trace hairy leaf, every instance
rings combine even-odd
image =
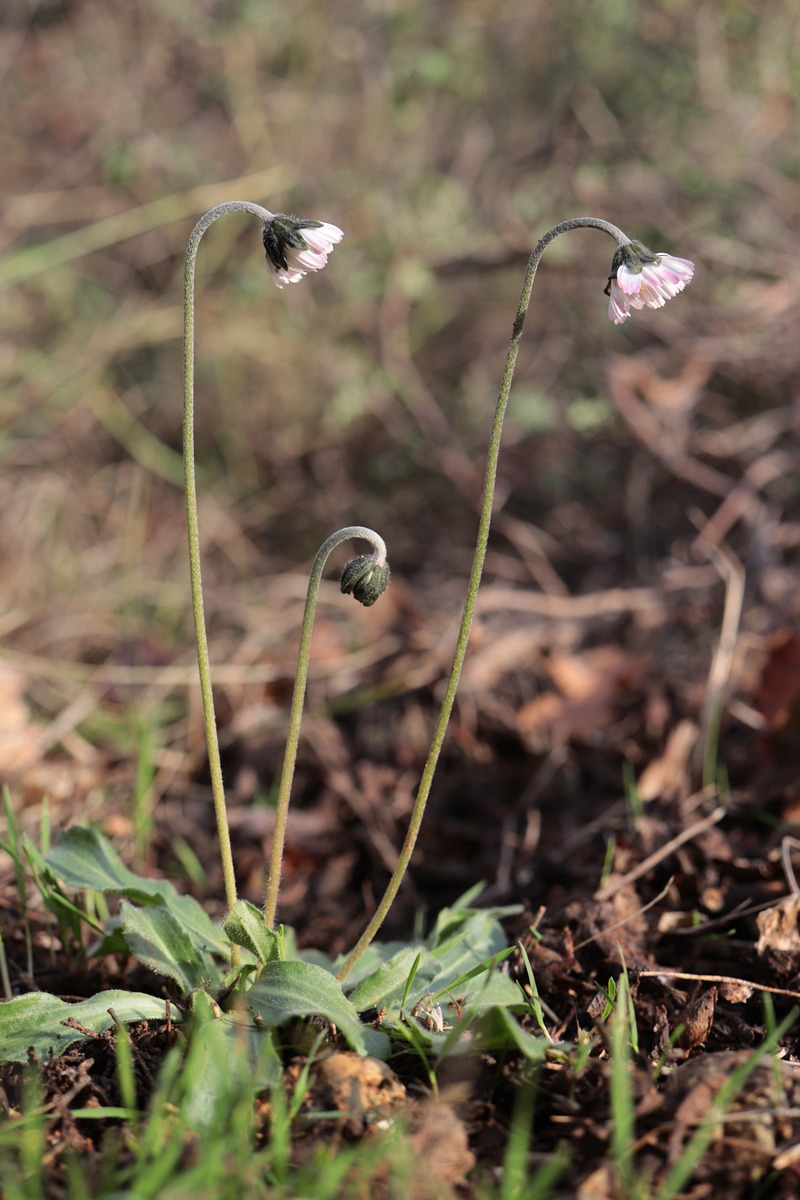
[[[259,962],[266,963],[278,957],[278,939],[277,934],[267,928],[262,911],[247,901],[238,899],[223,923],[223,929],[232,942],[249,950]]]
[[[334,1023],[352,1048],[360,1054],[371,1053],[382,1058],[388,1051],[388,1041],[384,1035],[367,1029],[360,1022],[354,1005],[345,997],[340,984],[329,972],[316,965],[300,961],[273,961],[266,965],[258,981],[246,995],[247,1006],[266,1028],[276,1028],[292,1018],[322,1016]]]
[[[191,938],[196,948],[202,953],[208,950],[228,956],[230,947],[222,931],[214,924],[201,907],[191,896],[179,894],[169,881],[149,879],[136,875],[124,866],[109,841],[98,830],[74,825],[62,834],[58,843],[46,857],[47,863],[63,882],[75,889],[88,889],[114,894],[143,905],[161,904],[167,907]]]
[[[350,1000],[360,1013],[369,1008],[403,1003],[412,1004],[419,1000],[430,988],[430,982],[439,971],[441,964],[426,950],[413,947],[406,947],[359,982],[350,994]],[[410,973],[418,957],[420,961],[410,986],[406,992]]]
[[[184,994],[218,979],[220,973],[210,956],[199,951],[186,931],[168,908],[161,905],[138,908],[123,899],[120,905],[121,924],[127,945],[134,956],[157,973],[166,975],[176,981]]]
[[[166,1019],[165,1001],[142,993],[109,990],[77,1003],[69,1003],[56,996],[40,992],[33,992],[0,1004],[0,1062],[27,1062],[29,1048],[41,1059],[52,1052],[56,1056],[63,1054],[70,1046],[89,1040],[91,1034],[63,1024],[70,1017],[85,1029],[99,1035],[115,1023],[108,1010],[112,1008],[118,1020],[122,1023]],[[180,1021],[180,1013],[173,1008],[170,1013],[173,1022]]]

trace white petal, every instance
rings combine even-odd
[[[616,282],[621,291],[627,295],[632,295],[638,292],[642,283],[641,271],[636,271],[624,264],[618,268]]]
[[[630,309],[628,299],[621,291],[614,280],[611,285],[610,290],[610,298],[608,312],[609,319],[616,324],[622,324],[630,315]]]
[[[318,227],[300,230],[302,236],[310,247],[325,254],[330,253],[331,247],[343,239],[343,231],[336,226],[328,223],[323,223]]]

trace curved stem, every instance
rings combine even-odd
[[[308,672],[310,646],[320,582],[325,564],[332,550],[344,541],[353,538],[361,538],[370,542],[374,549],[376,566],[383,567],[386,562],[386,546],[381,537],[370,529],[362,526],[352,526],[341,529],[326,539],[317,553],[311,571],[302,623],[287,739],[276,807],[275,822],[264,911],[265,922],[268,928],[273,929],[277,907],[289,803],[297,753]]]
[[[233,212],[246,212],[256,216],[266,224],[274,215],[259,205],[244,201],[230,201],[212,208],[197,223],[188,240],[184,271],[184,386],[183,441],[184,474],[188,535],[191,590],[204,725],[208,753],[212,790],[227,904],[230,909],[236,902],[236,885],[227,816],[214,708],[202,591],[194,445],[194,286],[197,251],[203,234],[218,217]],[[233,954],[238,955],[238,948],[234,947]]]
[[[394,901],[414,850],[457,691],[471,629],[489,536],[501,435],[521,337],[539,262],[546,247],[561,234],[578,228],[596,228],[608,234],[621,246],[631,240],[617,227],[599,218],[583,217],[566,220],[551,228],[537,243],[528,262],[504,367],[491,430],[478,534],[468,588],[448,684],[424,768],[406,836],[393,874],[384,895],[366,929],[337,974],[340,981],[346,977],[374,937]]]

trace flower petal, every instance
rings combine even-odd
[[[691,261],[664,253],[654,254],[645,247],[637,243],[628,243],[625,247],[628,261],[620,263],[610,281],[607,293],[610,297],[609,318],[619,325],[630,315],[632,309],[659,308],[682,291],[694,275],[694,265]],[[611,270],[619,260],[616,256]]]
[[[617,275],[617,285],[623,293],[630,295],[635,294],[639,291],[642,284],[642,271],[633,269],[624,264],[618,268]]]
[[[630,305],[629,300],[620,289],[615,280],[611,284],[609,293],[610,297],[608,313],[610,319],[616,324],[622,324],[630,315]]]

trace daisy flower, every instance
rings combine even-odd
[[[278,214],[265,224],[262,233],[269,271],[276,285],[281,289],[288,283],[298,282],[306,273],[323,269],[332,248],[343,238],[343,231],[331,223],[300,219],[290,215]]]
[[[612,262],[612,269],[605,291],[609,298],[608,316],[615,324],[622,324],[630,315],[632,309],[659,308],[682,291],[693,277],[694,265],[691,261],[663,253],[653,253],[640,242],[630,242],[618,247]]]

